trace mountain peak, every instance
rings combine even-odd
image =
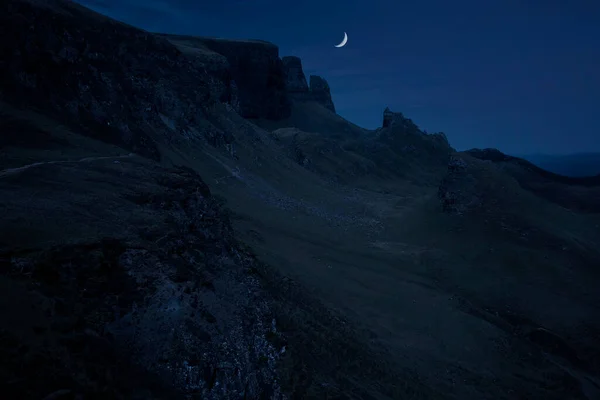
[[[308,84],[303,69],[301,59],[295,56],[284,56],[282,60],[285,78],[285,86],[287,94],[292,101],[301,102],[315,102],[320,104],[331,111],[335,113],[335,107],[332,100],[330,87],[326,80],[320,76],[310,75]]]
[[[383,120],[382,127],[385,128],[391,127],[393,125],[410,125],[410,124],[414,125],[411,120],[407,118],[400,112],[395,112],[391,111],[389,107],[385,107],[383,114]]]
[[[285,82],[287,91],[290,93],[305,93],[309,91],[309,87],[304,73],[302,67],[302,63],[300,58],[295,56],[287,56],[282,58],[282,61],[285,73],[286,78]]]
[[[325,79],[319,76],[315,75],[310,75],[310,91],[312,94],[313,99],[335,113],[335,108],[331,97],[331,93],[329,85]]]

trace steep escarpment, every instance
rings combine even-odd
[[[329,85],[325,79],[319,76],[311,75],[310,78],[310,91],[314,100],[315,101],[331,111],[335,113],[335,108],[332,100],[331,93]]]
[[[35,108],[48,114],[66,126],[87,136],[117,145],[153,159],[160,159],[157,141],[168,141],[181,136],[193,136],[216,145],[227,143],[232,137],[226,133],[208,125],[206,115],[211,105],[220,101],[221,93],[219,82],[169,42],[149,33],[96,14],[74,3],[55,1],[44,7],[25,1],[8,1],[1,4],[0,19],[6,39],[1,41],[0,84],[1,100],[19,108]]]
[[[243,117],[252,119],[263,118],[276,120],[288,117],[290,113],[290,104],[286,93],[284,73],[277,46],[269,42],[254,40],[240,41],[203,37],[195,37],[175,35],[161,35],[176,45],[184,52],[191,53],[203,63],[209,65],[209,70],[229,89],[225,97],[228,101],[233,96],[237,97],[236,106]]]
[[[280,59],[277,47],[269,42],[245,40],[231,40],[203,37],[157,34],[173,44],[181,51],[192,58],[199,69],[206,72],[218,82],[218,86],[213,90],[221,101],[230,104],[242,117],[250,119],[284,120],[290,117],[293,103],[315,102],[335,113],[335,107],[333,103],[330,88],[326,80],[318,76],[310,75],[308,83],[299,57],[287,56]]]
[[[302,67],[301,58],[294,56],[286,56],[282,58],[282,61],[286,78],[286,89],[294,99],[301,100],[307,100],[309,97],[309,87]]]
[[[309,79],[308,85],[302,67],[301,59],[294,56],[287,56],[282,58],[283,66],[286,79],[286,89],[291,99],[300,102],[312,101],[320,104],[329,110],[335,113],[335,107],[332,100],[330,88],[326,80],[319,76],[311,75]]]

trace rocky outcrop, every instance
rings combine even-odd
[[[299,94],[301,96],[308,94],[309,88],[304,72],[303,72],[301,60],[299,57],[291,56],[282,57],[283,68],[284,66],[286,89],[290,95],[295,95]]]
[[[282,58],[282,61],[284,69],[286,89],[289,97],[292,101],[303,102],[311,101],[319,103],[331,111],[335,113],[335,108],[332,100],[330,88],[326,80],[319,76],[310,75],[310,85],[308,85],[302,66],[301,59],[294,56],[287,56]]]
[[[401,128],[409,132],[420,131],[411,119],[407,118],[400,112],[392,112],[387,106],[383,113],[383,121],[382,128],[388,128],[393,126]]]
[[[278,46],[265,41],[251,40],[230,40],[202,37],[195,37],[175,35],[160,35],[176,45],[182,51],[192,55],[205,65],[210,73],[222,82],[225,89],[220,99],[225,102],[232,103],[232,97],[236,97],[236,107],[244,118],[263,118],[276,120],[286,118],[291,113],[291,107],[287,95],[284,68],[279,56]],[[231,83],[235,81],[235,94]],[[219,59],[219,54],[222,58],[218,62],[214,61]]]
[[[391,126],[395,118],[398,114],[401,116],[402,114],[400,113],[395,113],[390,110],[389,107],[386,107],[383,113],[383,123],[381,127],[386,128]]]
[[[310,90],[313,100],[321,104],[331,111],[335,113],[335,108],[332,99],[329,85],[325,79],[319,76],[311,75],[310,78]]]
[[[0,15],[0,24],[6,37],[11,39],[1,41],[0,53],[7,56],[0,59],[0,96],[17,108],[35,109],[48,114],[73,131],[116,145],[152,159],[160,159],[160,153],[156,145],[156,137],[169,141],[193,137],[214,145],[223,145],[233,140],[231,135],[209,124],[206,119],[211,107],[220,101],[226,87],[205,68],[163,38],[107,18],[97,16],[76,3],[57,1],[50,7],[39,7],[33,2],[12,0],[3,3],[3,11]],[[216,66],[224,61],[218,57],[213,60]]]
[[[478,181],[474,175],[469,172],[469,164],[461,157],[457,156],[453,156],[448,163],[448,173],[442,180],[438,188],[438,196],[444,212],[456,215],[463,215],[468,212],[478,209],[482,203],[482,199],[478,187]]]
[[[156,34],[157,36],[165,38],[190,59],[194,66],[200,71],[207,73],[213,78],[209,87],[212,97],[219,100],[224,103],[228,104],[236,112],[240,113],[239,92],[236,82],[231,73],[229,62],[225,56],[209,49],[204,44],[202,38],[187,36]]]
[[[21,174],[16,186],[0,186],[0,196],[11,215],[3,220],[7,229],[0,232],[0,288],[6,294],[1,300],[0,380],[12,383],[3,389],[3,398],[22,399],[112,398],[181,399],[197,396],[203,399],[241,398],[240,392],[249,398],[258,398],[267,391],[272,399],[281,399],[275,365],[283,345],[272,345],[279,338],[270,308],[273,301],[262,288],[257,276],[247,271],[260,266],[237,241],[222,205],[199,176],[187,168],[166,168],[131,156],[115,163],[112,158],[73,165],[48,164],[43,168],[54,178],[51,189],[42,196],[31,196],[40,189],[44,174]],[[20,236],[37,219],[22,198],[29,198],[48,212],[48,224],[38,224],[37,235]],[[88,210],[91,219],[81,218],[74,224],[69,222],[76,204]],[[41,237],[62,237],[66,243],[58,245]],[[15,301],[12,314],[7,312],[7,301]],[[23,245],[28,251],[12,251],[18,244]],[[50,397],[58,390],[64,390],[64,396]],[[115,201],[103,202],[109,192]],[[24,240],[9,238],[8,231]],[[67,225],[65,236],[58,234]]]
[[[423,131],[410,119],[405,117],[401,112],[394,112],[389,109],[389,107],[386,107],[383,113],[383,119],[382,128],[387,128],[392,129],[394,133],[405,134],[425,135],[430,142],[445,147],[450,147],[449,142],[446,136],[443,132],[433,133],[430,134]]]

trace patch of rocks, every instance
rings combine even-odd
[[[459,215],[463,215],[468,212],[479,208],[482,204],[483,200],[479,192],[478,181],[475,176],[468,171],[468,165],[466,161],[460,157],[456,156],[452,156],[448,164],[448,171],[446,175],[442,180],[438,188],[438,197],[441,203],[443,211],[452,214]]]
[[[3,324],[0,330],[1,378],[11,383],[3,389],[7,398],[35,399],[59,393],[78,398],[170,399],[174,398],[231,399],[284,399],[280,386],[277,362],[285,350],[286,341],[277,329],[271,296],[264,291],[256,273],[256,260],[233,238],[233,230],[219,202],[211,196],[209,189],[192,171],[183,169],[158,177],[163,188],[151,193],[133,192],[126,195],[137,211],[153,215],[154,226],[139,226],[139,237],[104,238],[96,242],[76,243],[39,250],[0,255],[1,286],[8,280],[13,297],[30,299],[32,306],[24,304],[20,326]],[[19,333],[28,323],[41,334],[42,341]],[[32,318],[30,309],[39,310],[39,317]]]

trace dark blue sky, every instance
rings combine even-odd
[[[306,74],[316,74],[328,79],[338,113],[353,122],[368,128],[380,127],[383,109],[388,106],[394,111],[401,111],[428,132],[445,131],[455,148],[494,147],[512,154],[600,151],[600,0],[425,0],[406,2],[398,0],[311,0],[303,1],[243,0],[194,1],[190,0],[79,0],[85,5],[119,20],[152,31],[233,38],[251,38],[271,41],[280,47],[280,56],[295,55],[302,58]],[[332,46],[342,40],[344,30],[349,34],[348,44],[340,50]]]

